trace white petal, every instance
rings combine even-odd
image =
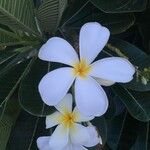
[[[95,22],[91,22],[89,23],[85,23],[87,24],[83,25],[80,31],[80,37],[79,41],[80,51],[80,58],[86,59],[88,64],[90,64],[96,57],[99,53],[104,47],[109,39],[110,33],[108,29],[100,25],[99,23]]]
[[[73,127],[71,128],[70,129],[70,138],[72,143],[76,145],[84,145],[82,144],[89,140],[89,138],[90,138],[87,130],[86,127],[83,126],[83,125],[75,123]]]
[[[108,100],[104,90],[102,88],[93,78],[89,77],[85,78],[87,79],[78,78],[76,79],[75,84],[75,98],[77,107],[81,113],[82,112],[84,115],[95,116],[99,116],[103,115],[106,111],[108,107]]]
[[[69,142],[63,149],[60,150],[73,150],[73,146],[72,143]]]
[[[97,77],[103,79],[115,82],[119,82],[124,83],[131,81],[135,72],[135,68],[134,67],[127,59],[119,57],[108,57],[110,58],[105,58],[98,61],[97,61],[91,65],[92,67],[92,71],[90,72],[91,76]]]
[[[42,136],[44,137],[39,137],[37,140],[37,146],[39,150],[50,150],[49,144],[50,136]]]
[[[75,107],[73,113],[74,113],[76,117],[74,118],[76,118],[75,121],[76,122],[86,122],[91,120],[94,119],[94,116],[87,116],[81,113],[77,108],[78,107]]]
[[[38,57],[43,60],[62,63],[69,65],[73,66],[74,62],[78,62],[78,56],[73,47],[65,40],[61,38],[57,37],[52,37],[54,38],[51,38],[41,47],[39,52]]]
[[[66,96],[55,106],[57,110],[61,112],[63,114],[65,114],[67,112],[72,112],[72,102],[73,104],[72,99],[72,95],[70,94],[66,94],[68,95],[64,95]]]
[[[67,145],[69,138],[69,128],[67,128],[62,125],[58,125],[54,132],[51,136],[50,140],[49,141],[49,145],[51,149],[61,149]]]
[[[50,128],[59,124],[59,118],[60,118],[62,114],[59,112],[57,111],[52,114],[47,116],[46,117],[46,129]]]
[[[75,145],[71,143],[70,143],[62,149],[60,150],[89,150],[85,148],[84,147],[79,145]]]
[[[73,146],[72,150],[89,150],[83,147],[83,146],[73,145]],[[70,150],[70,149],[69,148],[69,150]]]
[[[39,91],[42,99],[47,105],[52,106],[56,105],[66,94],[73,82],[75,77],[72,75],[73,69],[68,67],[64,67],[64,68],[57,69],[46,74],[42,79],[39,84]]]
[[[94,77],[96,78],[94,78],[100,85],[105,86],[110,86],[114,84],[115,84],[115,82],[103,79],[99,78]]]
[[[101,137],[98,137],[98,134],[95,127],[93,126],[88,126],[87,129],[90,137],[93,137],[88,140],[90,141],[88,141],[83,145],[87,147],[92,147],[97,145],[97,144],[101,142],[101,140],[100,142]]]

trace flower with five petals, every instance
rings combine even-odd
[[[102,85],[108,86],[113,84],[116,82],[122,83],[126,83],[132,80],[135,72],[135,68],[127,59],[119,57],[112,57],[106,58],[93,62],[96,57],[106,44],[109,38],[110,34],[109,30],[96,22],[87,23],[83,25],[80,31],[79,40],[79,56],[71,45],[65,40],[61,38],[57,37],[50,38],[41,48],[39,52],[39,58],[46,61],[57,62],[69,65],[68,67],[63,67],[52,71],[46,74],[42,79],[39,84],[39,91],[42,99],[47,105],[52,106],[56,105],[66,94],[73,83],[75,82],[75,98],[77,107],[79,111],[86,115],[100,116],[104,114],[108,107],[108,100],[104,90],[101,86]],[[98,78],[99,82],[96,81]]]

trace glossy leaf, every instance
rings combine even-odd
[[[112,120],[110,120],[107,122],[108,136],[107,143],[112,150],[123,150],[130,149],[134,143],[136,139],[137,135],[136,134],[137,128],[136,123],[137,125],[138,121],[134,119],[126,112],[125,112],[116,117]]]
[[[109,121],[107,122],[108,134],[107,143],[112,150],[115,150],[117,148],[120,138],[120,137],[122,133],[122,131],[126,117],[126,114],[124,113],[116,117],[111,121]]]
[[[0,65],[0,77],[2,77],[10,70],[14,67],[21,63],[22,62],[30,58],[32,56],[30,56],[34,51],[32,46],[26,46],[28,47],[24,47],[20,48],[22,52],[21,53],[15,52],[19,54],[12,57],[5,62]]]
[[[26,62],[23,62],[15,67],[13,67],[9,70],[10,71],[6,73],[5,76],[0,77],[0,92],[1,90],[0,95],[0,105],[4,105],[7,101],[12,95],[15,90],[20,82],[26,70],[27,65],[28,67],[29,61],[24,61]]]
[[[109,56],[120,56],[120,51],[122,55],[121,56],[122,57],[126,56],[124,57],[130,60],[129,61],[136,67],[138,67],[139,72],[140,71],[144,70],[145,67],[149,67],[150,65],[150,57],[145,53],[137,47],[125,41],[115,38],[111,38],[109,42],[109,47],[108,45],[106,51],[110,53],[111,55]],[[127,88],[139,91],[149,91],[150,89],[150,82],[148,82],[145,86],[142,82],[139,76],[137,80],[137,73],[135,73],[134,78],[132,81],[126,84],[121,84]]]
[[[63,15],[62,18],[60,25],[61,25],[61,28],[64,28],[71,20],[76,18],[76,15],[80,13],[87,4],[89,4],[89,0],[81,0],[83,1],[79,0],[74,0],[76,1],[72,1],[72,3],[70,3],[69,7],[65,8],[67,9],[65,10]]]
[[[110,0],[112,1],[108,0],[90,0],[93,4],[101,10],[108,13],[118,13],[133,12],[140,12],[144,10],[146,8],[147,0]]]
[[[39,136],[46,136],[50,135],[49,132],[49,130],[45,130],[45,118],[39,118],[31,115],[26,112],[22,111],[19,116],[17,120],[14,128],[11,133],[7,146],[7,149],[16,150],[28,150],[26,149],[38,150],[37,148],[36,141]]]
[[[42,31],[53,33],[56,31],[61,19],[63,13],[67,5],[67,0],[44,0],[40,7],[39,8],[37,13],[39,21],[40,21],[41,27],[44,30]]]
[[[0,53],[0,65],[12,58],[17,55],[17,52],[13,51],[3,51],[1,52]],[[1,67],[0,66],[0,68],[1,68]]]
[[[141,150],[146,150],[150,149],[150,134],[149,127],[150,129],[149,122],[145,123],[139,122],[138,127],[137,134],[137,138],[134,145],[132,146],[131,150],[139,150],[143,149]]]
[[[12,130],[16,120],[20,112],[20,108],[18,100],[14,98],[12,98],[8,100],[6,106],[5,104],[5,108],[1,106],[0,108],[0,112],[3,112],[2,108],[3,109],[5,109],[4,113],[0,114],[0,149],[2,150],[6,150],[6,146],[10,135],[11,131]]]
[[[150,119],[150,103],[149,99],[150,95],[149,95],[150,93],[148,92],[137,92],[129,91],[128,89],[121,87],[123,86],[118,85],[114,85],[112,88],[114,91],[120,98],[125,105],[131,115],[138,120],[143,121],[149,121]]]
[[[49,107],[45,104],[43,102],[38,91],[38,85],[41,79],[48,71],[48,63],[37,59],[32,65],[28,73],[22,81],[20,86],[19,93],[19,97],[22,108],[28,112],[33,115],[39,116],[43,116],[53,113],[55,109],[53,107]]]
[[[9,31],[5,30],[0,27],[0,43],[1,47],[3,44],[3,46],[10,45],[15,45],[15,43],[19,41],[19,37],[16,37],[18,36],[13,33]]]
[[[30,34],[34,34],[39,36],[39,33],[38,33],[35,21],[34,9],[33,4],[31,0],[12,0],[14,1],[8,0],[1,0],[0,3],[0,17],[1,23],[2,23],[14,29],[24,31],[29,33]]]
[[[103,117],[99,117],[95,118],[93,121],[92,119],[92,124],[97,127],[98,133],[101,135],[103,144],[105,144],[107,140],[107,130],[106,119]]]
[[[115,117],[119,115],[120,115],[123,111],[124,113],[125,107],[121,100],[118,96],[117,94],[112,95],[111,93],[110,95],[110,91],[107,95],[109,100],[109,106],[107,111],[104,115],[107,120],[111,120]]]
[[[87,5],[82,8],[82,11],[78,11],[75,15],[66,22],[62,29],[67,31],[69,29],[76,30],[81,28],[81,26],[88,22],[95,22],[95,21],[100,23],[101,24],[105,26],[110,30],[111,34],[117,34],[121,33],[125,31],[133,25],[135,20],[134,15],[132,14],[126,13],[128,14],[107,14],[102,12],[97,9],[90,3],[87,4]]]

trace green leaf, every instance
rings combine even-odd
[[[108,46],[107,44],[107,48],[112,56],[114,55],[115,56],[120,56],[119,53],[120,55],[120,51],[123,55],[122,57],[124,56],[130,60],[134,65],[139,66],[140,66],[140,65],[143,60],[144,59],[148,57],[146,54],[147,53],[145,53],[137,47],[130,43],[120,39],[116,38],[112,38],[110,39],[108,44],[111,44]]]
[[[112,91],[113,89],[114,91],[120,98],[125,105],[131,115],[138,120],[143,121],[149,121],[150,119],[150,100],[149,102],[150,93],[148,92],[141,92],[129,91],[128,89],[124,88],[120,85],[115,85],[112,87]]]
[[[124,124],[125,123],[126,115],[127,114],[123,113],[122,114],[116,117],[112,120],[111,121],[107,121],[107,127],[108,131],[106,132],[108,133],[107,137],[108,135],[107,139],[107,143],[112,150],[116,150],[119,142],[120,141],[120,137],[121,137]]]
[[[62,29],[68,31],[70,29],[75,30],[75,29],[79,30],[85,23],[94,21],[98,22],[103,25],[107,27],[110,30],[111,34],[117,34],[121,33],[125,31],[129,28],[134,24],[135,19],[134,15],[129,13],[125,14],[107,14],[102,12],[97,9],[90,3],[89,3],[81,9],[83,10],[81,11],[80,11],[73,16],[75,17],[73,17],[64,24],[66,25],[63,25]]]
[[[123,112],[125,108],[124,104],[122,102],[118,96],[116,95],[118,94],[112,94],[112,92],[115,93],[112,91],[113,90],[109,91],[107,95],[109,100],[109,104],[108,109],[106,113],[104,115],[107,120],[111,120],[116,116],[117,116]]]
[[[0,45],[5,45],[3,46],[10,45],[15,45],[15,43],[19,41],[19,37],[18,37],[13,33],[9,31],[5,30],[1,28],[0,29]]]
[[[49,107],[44,104],[42,100],[38,91],[38,85],[43,76],[48,72],[48,65],[47,61],[46,63],[37,59],[32,65],[28,73],[22,81],[20,86],[19,93],[19,97],[22,108],[26,111],[33,115],[40,116],[45,116],[50,114],[55,111],[54,107]]]
[[[1,66],[1,64],[5,63],[7,61],[17,55],[18,53],[11,50],[10,51],[8,50],[6,51],[1,51],[0,54],[0,66]],[[0,67],[0,68],[1,68],[1,67]]]
[[[110,0],[112,1],[108,0],[90,0],[93,4],[101,10],[107,13],[119,13],[134,12],[140,12],[144,10],[146,8],[147,0]]]
[[[29,61],[24,61],[26,62],[23,62],[15,67],[14,67],[9,70],[10,71],[6,73],[5,76],[0,77],[0,92],[1,90],[0,95],[0,106],[5,105],[5,102],[6,104],[8,100],[12,95],[20,82],[23,77],[24,73],[26,70],[27,64],[28,66]]]
[[[11,28],[18,30],[24,31],[29,33],[30,34],[34,34],[39,36],[39,32],[38,34],[37,29],[35,19],[33,3],[31,0],[1,0],[0,3],[0,19],[1,23],[2,23],[10,27]]]
[[[150,141],[149,127],[150,129],[149,122],[145,123],[139,122],[138,127],[137,134],[137,138],[135,143],[132,147],[131,150],[146,150],[150,149],[150,142],[149,139]]]
[[[61,18],[65,9],[67,5],[67,0],[44,0],[44,1],[39,8],[37,14],[39,20],[41,25],[41,27],[43,30],[43,31],[47,32],[54,33],[57,29],[61,20]]]
[[[72,3],[70,3],[68,7],[66,9],[63,14],[62,19],[60,25],[61,23],[61,28],[65,28],[63,27],[66,26],[70,20],[75,19],[77,14],[82,11],[82,10],[89,2],[89,0],[81,0],[83,1],[79,0],[74,0],[76,1],[72,1]]]
[[[22,47],[18,49],[14,49],[17,51],[15,52],[19,52],[19,50],[21,50],[21,54],[20,52],[19,54],[15,56],[10,58],[9,60],[4,63],[0,65],[0,77],[4,76],[8,71],[22,62],[30,58],[31,58],[33,52],[34,54],[35,52],[32,46],[28,46],[26,47]]]
[[[112,120],[107,121],[107,125],[108,133],[107,137],[108,137],[107,142],[108,146],[112,149],[110,150],[126,150],[131,148],[135,141],[137,136],[136,134],[137,128],[137,126],[136,126],[139,122],[131,117],[127,112],[125,112],[116,117]]]
[[[19,114],[20,110],[20,108],[18,100],[14,98],[10,98],[12,99],[9,99],[5,107],[5,111],[2,117],[0,117],[0,149],[2,150],[6,150],[6,146],[11,132],[13,125],[14,125],[17,118]],[[0,110],[4,108],[0,107]]]
[[[26,112],[22,111],[19,116],[17,120],[14,128],[11,133],[11,135],[9,139],[9,141],[7,145],[7,150],[38,150],[36,142],[37,138],[41,136],[46,136],[50,135],[49,130],[46,130],[45,127],[45,118],[41,118],[37,117],[31,115]]]
[[[108,44],[106,49],[102,52],[105,52],[105,50],[111,55],[109,56],[119,56],[127,58],[140,72],[144,70],[145,67],[149,67],[150,65],[150,57],[147,55],[141,50],[137,47],[125,41],[115,38],[111,38]],[[149,91],[150,89],[150,82],[146,82],[148,83],[146,85],[142,83],[141,78],[141,76],[137,71],[134,76],[134,79],[130,82],[126,84],[122,84],[124,87],[138,91]],[[138,78],[137,76],[138,74]]]
[[[92,124],[97,127],[97,129],[99,133],[102,138],[103,145],[104,144],[105,144],[107,140],[107,128],[106,119],[103,117],[99,117],[95,118],[93,121],[92,119]]]
[[[148,8],[142,13],[137,15],[136,18],[137,22],[136,20],[138,27],[139,31],[142,37],[142,42],[146,52],[149,53],[150,53],[150,43],[149,45],[150,41],[150,37],[149,39],[150,31],[150,27],[149,29],[150,24],[149,19],[150,21],[150,14],[149,16],[150,12],[150,7]]]

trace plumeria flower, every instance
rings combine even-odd
[[[49,147],[49,149],[56,150],[60,150],[66,147],[68,144],[69,142],[69,147],[71,142],[72,144],[70,145],[80,146],[85,145],[85,146],[89,144],[90,147],[94,143],[98,137],[95,129],[88,128],[82,125],[81,122],[85,122],[93,119],[94,117],[85,116],[79,112],[76,106],[72,112],[72,96],[71,94],[67,94],[62,100],[62,101],[55,106],[55,107],[58,111],[46,117],[46,128],[50,128],[54,126],[58,125],[53,133],[49,139],[48,144],[49,145],[45,147]],[[94,138],[93,136],[92,139],[91,138],[91,134],[96,134]],[[88,142],[93,139],[94,141],[93,140],[90,145]],[[44,142],[47,139],[49,138],[44,138]]]
[[[98,137],[97,131],[96,131],[94,126],[89,126],[91,127],[87,127],[87,128],[89,135],[91,138],[90,140],[86,142],[81,145],[77,145],[73,144],[70,140],[64,148],[58,149],[54,148],[56,149],[53,149],[50,147],[49,142],[51,138],[51,136],[47,136],[39,137],[37,140],[37,145],[39,150],[88,150],[88,149],[84,147],[92,147],[98,144],[102,144],[102,140],[101,137]]]
[[[69,89],[75,80],[75,98],[77,107],[82,113],[86,115],[90,115],[99,116],[105,113],[108,107],[108,100],[106,95],[101,85],[109,86],[115,83],[115,82],[124,83],[131,81],[133,78],[133,74],[135,73],[135,69],[131,63],[127,59],[119,57],[112,57],[106,58],[93,62],[96,57],[106,44],[109,38],[110,34],[109,30],[96,22],[87,23],[83,25],[80,31],[79,40],[79,56],[71,45],[65,40],[61,38],[57,37],[50,38],[41,48],[39,52],[39,58],[46,61],[57,62],[62,63],[68,65],[68,67],[63,67],[52,71],[45,75],[42,79],[39,84],[39,90],[41,97],[46,104],[50,106],[56,105],[66,94]]]

